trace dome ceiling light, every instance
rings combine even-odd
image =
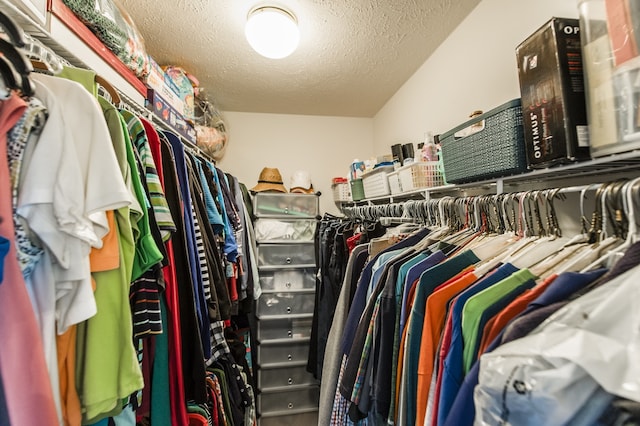
[[[279,7],[271,6],[261,6],[251,10],[248,16],[245,28],[245,35],[252,48],[261,55],[273,59],[279,59],[287,57],[295,51],[299,43],[300,35],[296,19],[293,14]]]

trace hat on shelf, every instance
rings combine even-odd
[[[252,192],[260,192],[273,191],[286,193],[287,191],[283,184],[282,176],[277,168],[264,167],[259,175],[258,184],[251,189]]]
[[[300,170],[293,173],[291,177],[290,186],[290,193],[296,193],[313,194],[314,192],[309,172]]]

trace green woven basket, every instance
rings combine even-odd
[[[451,183],[464,183],[507,176],[521,173],[527,171],[527,165],[522,116],[521,102],[519,98],[508,102],[460,125],[441,135],[441,150],[446,182]],[[464,136],[460,136],[464,131],[474,125],[478,125],[481,129],[474,133]]]

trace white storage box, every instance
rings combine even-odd
[[[402,167],[398,170],[398,174],[400,182],[400,186],[404,192],[422,188],[428,188],[442,186],[445,184],[440,162],[436,161],[431,161],[427,162],[415,162]]]
[[[401,186],[400,178],[398,170],[394,172],[390,173],[389,172],[388,177],[390,192],[393,195],[399,194],[403,192],[403,188]]]
[[[386,175],[394,170],[393,166],[381,166],[363,175],[363,185],[365,198],[369,198],[390,195],[389,181]]]

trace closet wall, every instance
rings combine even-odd
[[[281,172],[285,187],[289,188],[291,175],[297,170],[306,170],[310,173],[315,190],[323,192],[320,198],[320,211],[338,213],[331,192],[331,178],[338,176],[344,176],[347,172],[348,166],[354,158],[367,158],[373,154],[372,144],[373,136],[373,120],[368,118],[334,117],[232,112],[225,112],[224,116],[230,138],[224,158],[220,162],[220,166],[234,175],[250,189],[257,184],[259,174],[263,167],[276,167]]]
[[[354,159],[389,153],[391,144],[402,142],[420,142],[428,130],[441,133],[466,120],[469,113],[477,109],[487,110],[519,96],[515,47],[552,16],[578,17],[577,0],[483,0],[438,49],[400,89],[374,118],[331,117],[224,112],[230,131],[231,139],[222,166],[250,186],[254,185],[261,169],[266,166],[279,168],[287,185],[290,174],[298,168],[310,170],[315,188],[322,191],[320,210],[337,213],[332,197],[330,185],[332,177],[346,175],[350,162]]]
[[[423,140],[426,130],[442,133],[467,120],[470,112],[479,109],[486,111],[520,96],[515,51],[516,46],[525,39],[552,16],[578,18],[578,0],[483,0],[478,5],[434,53],[374,117],[374,152],[378,154],[390,151],[390,145],[403,140],[417,142]]]

